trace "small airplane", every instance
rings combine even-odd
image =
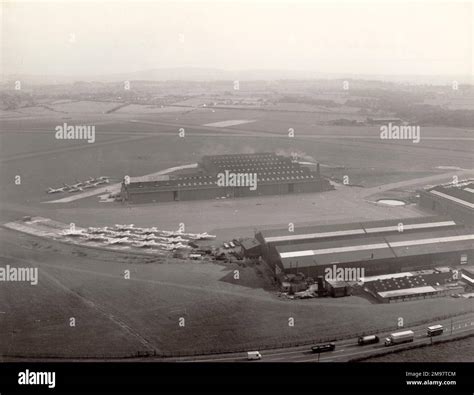
[[[133,248],[134,247],[141,248],[145,248],[149,247],[148,243],[146,242],[136,242],[132,243]]]
[[[156,227],[152,227],[150,228],[136,228],[137,232],[137,233],[144,234],[148,234],[160,232],[159,231]]]
[[[166,236],[180,236],[184,235],[184,233],[177,231],[158,231],[161,233]]]
[[[150,241],[136,242],[135,241],[132,245],[136,247],[143,248],[156,247],[160,247],[164,248],[169,246],[159,243],[157,243],[153,240]]]
[[[117,235],[122,237],[125,236],[132,236],[133,238],[134,234],[129,231],[131,230],[119,230],[121,231],[113,232]]]
[[[84,191],[83,190],[82,188],[74,188],[67,191],[70,193],[72,193]]]
[[[93,227],[89,227],[88,230],[88,232],[94,234],[108,232],[108,231],[107,227],[101,228]]]
[[[123,236],[122,235],[121,233],[110,230],[107,230],[101,233],[108,235],[106,236],[110,237],[115,238]]]
[[[190,233],[185,235],[193,239],[199,240],[204,239],[215,239],[216,237],[215,235],[211,235],[206,232],[203,233],[193,234]]]
[[[80,230],[75,230],[67,229],[62,232],[62,234],[65,236],[82,236],[84,235],[84,231]]]
[[[78,184],[71,185],[65,184],[65,185],[68,189],[67,188],[67,192],[71,193],[76,192],[83,191],[83,189],[79,186],[75,186]]]
[[[154,239],[152,238],[148,238],[148,236],[136,234],[131,234],[130,237],[132,237],[137,241],[144,241]]]
[[[183,237],[177,236],[179,237],[170,237],[168,240],[172,243],[176,243],[185,242],[188,240],[181,238]]]
[[[95,185],[107,184],[111,182],[110,181],[107,177],[107,179],[99,179],[95,181]]]
[[[138,236],[142,239],[147,241],[154,240],[161,240],[163,239],[153,234],[148,234],[143,236]]]
[[[66,187],[71,189],[72,188],[79,188],[83,186],[84,184],[82,182],[78,182],[75,184],[70,185],[66,183],[62,184]]]
[[[93,183],[87,183],[81,188],[88,189],[93,188],[97,186],[99,184]]]
[[[108,238],[106,242],[108,243],[106,244],[112,244],[110,245],[118,244],[122,244],[129,243],[130,241],[128,237],[125,237],[121,238]]]
[[[66,191],[67,187],[61,187],[56,189],[54,188],[49,187],[47,191],[45,191],[49,194],[56,193],[61,193]]]
[[[86,237],[87,241],[104,241],[108,238],[102,235],[97,234],[93,234],[91,235],[87,235]]]
[[[180,249],[190,249],[193,248],[187,245],[185,245],[181,243],[176,243],[178,244],[174,244],[172,247],[173,250]]]
[[[115,226],[116,229],[121,230],[130,230],[135,229],[134,226],[134,224],[127,225],[123,225],[117,224]]]

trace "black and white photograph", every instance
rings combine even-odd
[[[467,393],[465,373],[474,363],[474,7],[473,1],[272,0],[44,1],[5,0],[0,5],[1,66],[0,97],[0,367],[0,393],[76,393],[60,369],[112,370],[101,376],[102,383],[134,379],[125,366],[155,381],[172,379],[184,382],[190,370],[219,377],[242,369],[258,383],[259,372],[289,393],[308,392],[298,385],[311,384],[314,393],[337,393],[315,388],[342,368],[334,385],[345,385],[353,379],[365,383],[387,374],[398,393]],[[95,394],[90,373],[84,373],[75,390]]]

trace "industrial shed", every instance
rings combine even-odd
[[[314,172],[288,158],[270,153],[248,154],[205,156],[194,173],[185,175],[170,175],[166,180],[146,181],[133,181],[129,183],[122,182],[121,195],[122,200],[132,203],[148,203],[172,201],[246,197],[300,193],[320,192],[333,189],[329,181],[319,175],[319,171]],[[256,174],[257,186],[253,189],[248,186],[221,185],[218,181],[222,174]]]
[[[401,233],[407,234],[418,232],[425,230],[444,230],[463,228],[449,217],[437,216],[431,216],[429,217],[419,217],[389,220],[369,221],[330,225],[296,226],[292,233],[286,228],[261,230],[256,234],[256,238],[262,245],[262,253],[264,258],[269,262],[273,261],[279,257],[275,246],[295,245],[307,243],[312,243],[335,240],[340,240],[342,244],[345,240],[367,238],[371,236],[396,234]]]
[[[428,211],[443,215],[448,215],[457,221],[458,221],[470,226],[474,226],[474,183],[470,183],[462,186],[439,186],[426,190],[420,191],[419,206]]]
[[[340,240],[329,240],[299,244],[279,245],[275,247],[277,255],[270,264],[275,268],[275,273],[303,273],[310,278],[325,274],[325,269],[336,265],[343,268],[363,268],[367,276],[443,266],[466,264],[472,264],[474,259],[473,252],[474,233],[470,229],[457,228],[449,230],[440,230],[427,232],[405,233],[371,236]]]
[[[403,276],[388,278],[380,278],[364,282],[364,286],[366,290],[382,303],[391,303],[419,299],[423,299],[447,295],[462,291],[463,287],[455,283],[447,285],[455,280],[452,271],[440,271],[435,268],[434,270],[415,272],[402,273]]]

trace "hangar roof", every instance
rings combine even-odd
[[[399,233],[399,225],[401,222],[403,232],[427,229],[453,227],[457,226],[453,220],[447,217],[436,216],[430,217],[421,217],[376,221],[359,222],[343,224],[311,226],[296,227],[293,232],[289,232],[288,229],[267,229],[260,232],[267,243],[281,244],[284,243],[304,243],[305,241],[332,238],[339,238],[351,236],[358,236],[362,237],[372,235],[386,234],[395,232]]]
[[[432,232],[390,235],[385,237],[372,237],[344,240],[344,242],[334,240],[292,245],[280,245],[275,247],[285,268],[313,266],[364,261],[367,263],[373,260],[422,255],[445,252],[461,251],[473,249],[474,235],[471,230],[455,229]]]
[[[378,292],[379,295],[383,298],[388,298],[392,297],[405,296],[421,294],[434,292],[438,292],[437,291],[434,287],[430,286],[423,286],[421,287],[411,288],[394,290]]]
[[[196,189],[213,188],[217,187],[217,176],[204,176],[192,176],[182,177],[175,179],[170,179],[166,181],[142,181],[129,183],[126,187],[132,193],[137,192],[141,193],[150,192],[155,192],[158,190],[177,190],[181,188],[186,189]],[[275,171],[266,173],[258,174],[257,179],[257,184],[275,184],[298,183],[313,182],[318,178],[313,174],[308,173],[306,174],[279,172]],[[243,186],[242,188],[247,188],[247,186]]]
[[[450,188],[439,186],[434,188],[429,191],[430,194],[438,196],[472,209],[474,209],[474,193],[470,191],[474,191],[474,185],[471,183],[466,186],[460,187],[448,187]]]

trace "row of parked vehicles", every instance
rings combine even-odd
[[[386,337],[384,343],[385,346],[390,346],[414,341],[415,333],[411,330],[407,330],[405,331],[395,332]],[[361,346],[379,343],[381,338],[375,335],[369,335],[367,336],[362,336],[358,338],[358,345]],[[311,352],[316,353],[334,351],[336,347],[335,343],[325,343],[327,344],[316,345],[311,347]],[[434,325],[427,328],[427,336],[430,337],[443,334],[444,328],[442,325]],[[260,351],[252,351],[247,353],[247,360],[258,360],[262,358]]]

